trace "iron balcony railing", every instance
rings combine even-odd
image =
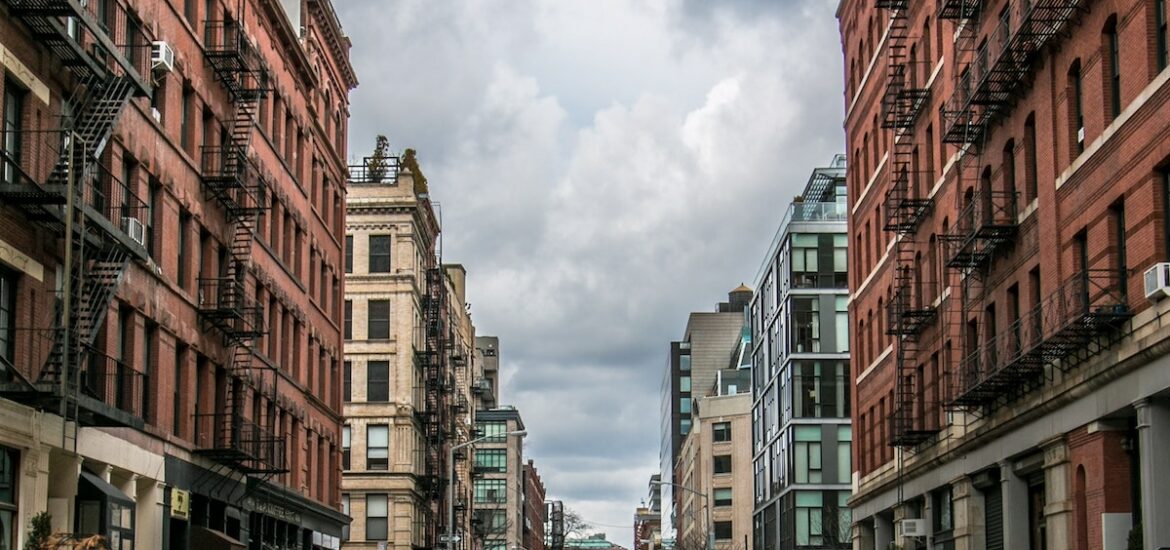
[[[956,84],[954,93],[944,108],[945,131],[944,140],[955,143],[972,142],[981,139],[987,124],[1008,105],[1031,70],[1036,54],[1060,32],[1078,9],[1079,0],[1014,0],[1005,9],[999,21],[975,52],[971,62],[959,72],[961,78]],[[944,2],[943,9],[947,11],[947,5],[955,2]]]
[[[375,184],[392,185],[397,183],[400,170],[399,157],[395,156],[388,156],[380,158],[366,156],[361,164],[349,165],[349,183],[354,184]]]
[[[220,330],[232,340],[262,336],[264,333],[263,310],[252,297],[248,296],[244,284],[232,277],[199,278],[198,309],[199,315],[207,322]]]
[[[960,362],[954,406],[984,405],[1029,389],[1043,380],[1046,368],[1052,367],[1067,371],[1111,343],[1100,338],[1110,335],[1133,315],[1121,288],[1120,275],[1116,270],[1087,270],[1072,276],[1056,291],[1001,332],[992,336]]]
[[[145,409],[145,375],[137,371],[130,365],[89,347],[83,353],[83,360],[79,374],[79,388],[81,395],[90,397],[106,407],[115,409],[138,419],[142,419]],[[110,416],[107,411],[96,411],[108,413],[102,416]]]
[[[235,412],[226,411],[195,415],[195,448],[197,453],[246,473],[281,473],[287,471],[285,464],[285,439],[267,428],[247,419]]]
[[[942,19],[959,20],[973,18],[977,18],[981,5],[984,0],[942,0],[939,6],[938,18]]]
[[[243,25],[235,20],[204,20],[204,52],[217,77],[234,98],[267,91],[269,87],[268,72],[259,51],[249,37]]]
[[[204,146],[201,150],[201,166],[202,180],[209,193],[219,201],[230,214],[237,215],[249,212],[256,212],[266,209],[260,197],[263,184],[257,164],[248,156],[244,147],[230,144],[219,146]]]
[[[1014,239],[1018,228],[1017,205],[1018,192],[1001,191],[982,191],[972,195],[967,204],[956,220],[951,232],[943,236],[944,248],[947,252],[947,262],[950,267],[959,268],[973,267],[982,263]]]
[[[146,31],[147,26],[127,0],[86,1],[80,0],[7,0],[12,15],[26,23],[43,46],[60,58],[65,66],[82,80],[100,76],[122,76],[132,78],[142,95],[148,94],[152,87],[150,81],[152,39]]]

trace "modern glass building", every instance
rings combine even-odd
[[[760,270],[749,314],[753,371],[752,422],[755,550],[850,547],[851,516],[846,504],[851,484],[851,446],[848,321],[847,240],[846,230],[845,157],[838,154],[829,166],[815,169],[804,190],[789,207]]]

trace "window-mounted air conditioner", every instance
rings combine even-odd
[[[122,227],[126,234],[134,241],[141,245],[145,245],[145,227],[141,221],[133,217],[124,217],[122,220]]]
[[[900,532],[900,536],[905,537],[922,537],[926,536],[926,523],[924,519],[903,519],[898,524]]]
[[[152,70],[163,72],[173,72],[175,63],[175,56],[173,48],[166,41],[154,41],[151,45],[151,60]]]
[[[1144,272],[1144,289],[1146,298],[1152,301],[1156,302],[1170,296],[1170,262],[1161,262],[1153,265]]]

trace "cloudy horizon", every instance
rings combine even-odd
[[[822,0],[704,2],[699,0],[518,0],[511,2],[338,0],[334,5],[353,44],[351,55],[361,85],[351,94],[350,159],[370,154],[377,134],[387,135],[393,150],[413,148],[443,211],[444,261],[462,263],[468,271],[468,299],[478,334],[499,336],[502,378],[501,402],[517,406],[529,430],[524,453],[536,463],[551,499],[560,499],[615,542],[630,549],[634,514],[658,465],[659,391],[670,341],[681,338],[689,311],[709,311],[741,282],[750,285],[785,210],[814,167],[826,165],[844,147],[841,54],[833,3]]]

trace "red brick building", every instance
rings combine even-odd
[[[1142,532],[1146,549],[1170,546],[1170,487],[1164,472],[1170,452],[1170,360],[1160,319],[1170,308],[1161,291],[1147,299],[1142,279],[1146,270],[1170,259],[1167,216],[1170,181],[1170,82],[1166,0],[842,0],[838,9],[845,59],[846,134],[851,160],[848,168],[855,492],[851,500],[854,548],[920,547],[941,548],[1124,548],[1132,533]],[[1149,282],[1156,290],[1168,280],[1154,276]]]
[[[546,543],[545,533],[546,511],[545,499],[546,495],[546,489],[532,459],[529,459],[523,468],[524,497],[523,512],[524,521],[522,543],[525,550],[544,550]]]
[[[0,61],[4,112],[0,184],[0,347],[4,376],[0,405],[19,428],[1,440],[2,454],[19,464],[18,498],[0,507],[19,518],[0,546],[22,544],[30,516],[47,509],[56,531],[104,535],[118,548],[337,548],[345,518],[339,511],[344,203],[348,92],[358,83],[348,59],[349,44],[328,0],[37,0],[0,1]]]

